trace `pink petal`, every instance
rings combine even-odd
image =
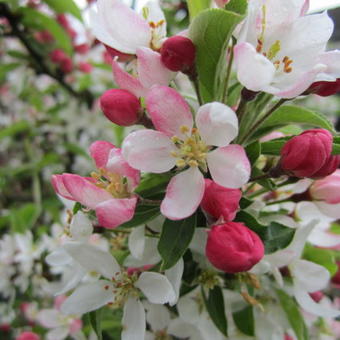
[[[123,156],[130,166],[136,169],[147,172],[160,173],[168,171],[175,166],[176,160],[170,153],[177,150],[177,149],[170,139],[162,132],[151,130],[140,130],[130,133],[125,139],[122,146],[122,152]]]
[[[165,67],[161,61],[161,57],[159,53],[152,51],[150,48],[142,47],[137,49],[137,58],[138,76],[141,83],[144,87],[149,88],[155,85],[162,85],[167,86],[175,74],[169,70]]]
[[[261,54],[257,53],[254,47],[250,43],[242,42],[244,43],[237,44],[234,49],[235,60],[237,72],[237,77],[240,83],[248,89],[254,91],[261,91],[270,85],[273,80],[276,70],[272,62],[265,57]]]
[[[203,105],[198,111],[196,117],[196,121],[197,127],[201,136],[205,143],[209,145],[220,146],[226,146],[237,136],[238,132],[238,120],[236,114],[230,107],[218,102],[214,102]]]
[[[116,149],[111,149],[111,151],[109,155],[108,156],[108,161],[106,167],[110,172],[119,174],[120,175],[127,178],[129,182],[131,191],[138,186],[138,185],[140,181],[140,171],[137,170],[131,167],[125,160],[122,155],[122,150],[118,148],[114,148]]]
[[[71,194],[66,188],[63,182],[63,175],[52,175],[51,182],[52,185],[56,193],[67,199],[71,200],[75,200],[74,199]]]
[[[132,198],[118,199],[113,198],[104,202],[100,203],[96,208],[96,214],[100,225],[106,228],[112,229],[117,227],[122,224],[130,220],[134,215],[136,205],[137,201],[137,197],[130,197]]]
[[[140,81],[123,70],[115,60],[112,63],[112,69],[115,83],[122,89],[129,91],[137,97],[144,97],[146,94],[147,88],[146,90],[140,82]]]
[[[228,146],[219,148],[207,154],[207,158],[208,166],[212,177],[215,182],[225,187],[234,189],[239,188],[243,185],[248,182],[250,175],[251,169],[250,164],[245,151],[243,147],[239,145],[234,144]]]
[[[168,218],[174,220],[178,220],[183,219],[191,215],[196,211],[203,197],[205,185],[204,178],[203,176],[197,167],[192,167],[173,177],[168,184],[165,197],[162,202],[161,207],[161,213]]]
[[[126,5],[121,0],[98,0],[97,3],[98,12],[92,11],[91,14],[91,25],[94,34],[100,41],[113,48],[121,52],[131,54],[135,54],[138,47],[143,46],[149,46],[151,39],[151,31],[148,23],[144,20],[134,11]]]
[[[107,200],[112,199],[112,195],[107,191],[103,189],[98,187],[79,175],[71,174],[62,174],[63,181],[65,188],[69,191],[73,198],[73,200],[77,201],[91,209],[95,209],[98,204]]]
[[[319,57],[321,63],[326,65],[328,69],[324,72],[328,75],[335,78],[340,78],[340,50],[332,50],[334,51],[330,51],[322,53]]]
[[[116,148],[113,144],[105,141],[97,141],[93,143],[92,143],[89,148],[91,157],[94,159],[97,168],[105,168],[108,160],[108,156],[109,156],[111,150]]]
[[[193,123],[192,113],[188,104],[178,92],[166,86],[154,86],[147,95],[146,100],[146,105],[155,128],[170,137],[175,136],[182,138],[186,137],[180,130],[180,126],[186,126],[191,130]]]

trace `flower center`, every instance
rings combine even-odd
[[[99,168],[99,173],[95,172],[91,172],[91,177],[96,181],[94,184],[99,187],[109,192],[113,197],[118,198],[126,198],[131,196],[128,189],[128,184],[126,178],[116,173],[112,173],[103,168]]]
[[[154,333],[155,337],[155,340],[169,340],[172,338],[167,334],[166,330],[159,330]]]
[[[114,297],[114,301],[108,304],[114,308],[121,308],[130,296],[139,297],[139,290],[135,287],[135,283],[137,280],[137,275],[135,274],[130,275],[126,272],[117,272],[112,279],[113,287],[108,285],[104,286],[104,289],[107,290],[111,289]]]
[[[171,139],[178,149],[178,150],[171,153],[172,156],[176,158],[176,167],[183,168],[187,166],[194,167],[200,167],[203,171],[207,171],[206,158],[207,152],[209,151],[209,147],[202,141],[198,131],[196,128],[190,129],[186,126],[181,126],[180,130],[185,136],[184,140],[174,135]],[[188,133],[191,132],[191,134]]]

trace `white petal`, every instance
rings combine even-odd
[[[46,340],[61,340],[65,339],[68,335],[69,334],[69,330],[68,327],[64,326],[65,327],[59,327],[54,329],[50,331],[46,334]]]
[[[89,219],[85,214],[80,211],[78,211],[76,215],[73,218],[70,227],[70,231],[73,238],[73,239],[78,240],[86,239],[91,235],[93,231],[93,227],[91,222]]]
[[[297,301],[304,310],[315,315],[327,318],[334,318],[339,316],[340,315],[340,311],[338,310],[333,309],[325,307],[314,301],[310,296],[303,286],[296,285],[294,288],[294,295]]]
[[[130,234],[128,240],[128,246],[131,253],[134,257],[138,259],[142,258],[145,246],[145,225],[134,228]]]
[[[123,156],[130,166],[136,169],[147,172],[160,173],[168,171],[175,166],[176,160],[170,153],[177,150],[177,149],[170,139],[166,135],[161,132],[152,130],[140,130],[130,133],[125,139],[122,146],[122,150]]]
[[[66,253],[62,246],[59,248],[58,248],[49,254],[45,259],[46,263],[51,266],[55,266],[66,265],[72,262],[72,259],[70,255]]]
[[[167,277],[158,273],[152,272],[143,272],[140,276],[135,285],[137,287],[140,289],[151,303],[162,304],[166,303],[175,299],[175,293],[173,288]]]
[[[200,333],[197,328],[190,324],[185,322],[178,318],[177,319],[171,320],[171,321],[168,328],[168,333],[176,337],[181,338],[188,338],[194,340],[205,340]]]
[[[161,213],[170,219],[175,220],[183,219],[193,214],[198,207],[203,197],[205,185],[203,175],[197,167],[190,167],[190,168],[178,174],[171,179],[167,187],[165,197],[162,202],[161,207]]]
[[[295,282],[302,287],[307,291],[311,293],[320,290],[324,289],[327,285],[330,278],[330,274],[328,270],[324,267],[315,263],[309,261],[303,260],[297,260],[289,267],[291,271]]]
[[[129,298],[127,302],[125,303],[124,308],[122,322],[123,330],[121,336],[121,340],[140,340],[144,339],[146,325],[144,308],[141,302],[134,298]]]
[[[55,328],[59,326],[60,326],[60,322],[58,319],[60,312],[54,309],[43,309],[39,311],[36,317],[36,319],[43,327],[48,328]]]
[[[239,145],[234,144],[225,147],[221,147],[213,151],[208,153],[207,158],[208,166],[212,177],[214,181],[218,184],[228,188],[239,188],[243,185],[249,181],[251,169],[250,168],[250,164],[244,149]]]
[[[321,202],[321,201],[319,202],[315,202],[315,203],[320,211],[325,215],[328,217],[336,219],[339,219],[340,217],[340,204],[329,204],[325,202]]]
[[[170,283],[171,283],[175,292],[175,299],[171,301],[168,303],[172,306],[176,304],[179,297],[180,288],[181,284],[182,277],[184,270],[184,262],[182,258],[176,263],[176,265],[169,269],[165,271],[165,275],[168,279]]]
[[[101,250],[94,246],[76,242],[72,243],[64,244],[64,248],[72,258],[76,261],[82,266],[90,271],[94,271],[100,273],[105,277],[111,279],[116,272],[120,272],[120,268],[118,263],[110,253]]]
[[[162,305],[158,305],[150,304],[147,314],[146,318],[148,323],[150,324],[151,328],[154,332],[165,329],[168,327],[170,320],[170,314],[167,308],[166,307]]]
[[[222,146],[227,146],[238,134],[238,120],[236,115],[234,111],[228,106],[218,102],[212,102],[214,103],[209,103],[202,106],[199,109],[196,116],[196,123],[200,134],[203,140],[207,145]]]
[[[111,281],[100,280],[100,281],[93,283],[85,284],[80,286],[62,303],[61,308],[61,312],[65,314],[83,314],[97,309],[113,301],[114,297],[112,290]],[[108,287],[108,289],[105,288]]]
[[[74,262],[74,264],[68,268],[64,270],[61,284],[55,292],[54,291],[55,295],[59,295],[64,294],[70,290],[76,287],[77,285],[82,279],[86,274],[86,270],[81,266],[78,263]]]

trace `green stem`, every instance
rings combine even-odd
[[[230,79],[232,67],[234,56],[234,41],[231,47],[231,48],[231,49],[227,71],[223,89],[223,93],[222,102],[225,103],[227,102],[228,94],[228,87]]]
[[[203,105],[203,101],[201,95],[198,79],[198,77],[196,76],[194,77],[190,77],[190,81],[191,80],[197,96],[197,99],[199,103],[199,105]]]

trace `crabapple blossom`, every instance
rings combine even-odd
[[[228,273],[235,273],[249,270],[264,257],[264,247],[263,243],[257,234],[242,224],[233,222],[229,222],[219,225],[214,225],[209,232],[206,248],[206,255],[210,262],[218,269]]]
[[[241,190],[237,189],[230,189],[217,184],[213,181],[209,179],[205,179],[205,189],[203,198],[201,202],[201,208],[210,215],[216,219],[223,217],[224,221],[231,221],[234,219],[239,208],[239,202],[242,196]]]
[[[304,15],[309,4],[304,0],[255,0],[249,2],[248,16],[238,37],[237,44],[234,49],[237,74],[238,80],[248,89],[254,91],[262,91],[270,93],[282,98],[293,98],[303,93],[314,81],[336,81],[340,74],[339,51],[333,51],[325,52],[326,45],[333,31],[334,26],[332,21],[325,12],[321,14]]]
[[[184,170],[175,175],[168,184],[165,197],[161,205],[161,211],[164,216],[174,220],[186,218],[196,211],[203,197],[205,185],[202,171],[207,172],[208,168],[214,181],[221,186],[232,188],[239,188],[248,181],[250,172],[250,165],[244,149],[239,145],[228,145],[238,134],[238,123],[236,115],[228,106],[217,102],[209,103],[201,106],[196,115],[196,128],[194,124],[190,108],[183,98],[173,89],[163,86],[153,86],[146,97],[146,106],[152,121],[157,130],[141,130],[133,132],[126,137],[122,146],[122,152],[125,159],[133,168],[154,173],[160,173],[168,171],[176,166],[178,170]],[[214,146],[218,147],[212,151]]]
[[[136,54],[138,47],[147,47],[156,50],[160,48],[164,38],[166,37],[166,23],[164,15],[159,6],[157,1],[150,1],[143,9],[141,15],[138,14],[120,0],[97,0],[97,11],[91,10],[91,26],[94,34],[101,42],[118,51],[127,54]]]
[[[140,176],[138,171],[130,167],[122,157],[121,150],[109,142],[101,141],[96,141],[90,147],[90,152],[100,173],[93,172],[90,178],[82,177],[78,175],[71,174],[53,175],[52,180],[52,184],[56,192],[63,197],[67,199],[77,201],[89,208],[95,210],[100,225],[106,228],[114,228],[123,223],[129,220],[133,217],[135,208],[137,201],[137,197],[132,192],[139,182]]]
[[[330,175],[322,179],[315,181],[311,186],[309,190],[310,195],[313,200],[323,201],[329,204],[336,204],[340,203],[340,170],[337,170]]]
[[[118,125],[125,126],[129,126],[135,124],[139,119],[142,111],[140,103],[137,97],[130,93],[129,91],[120,89],[110,89],[105,92],[100,98],[100,105],[102,110],[107,118],[114,123]]]

